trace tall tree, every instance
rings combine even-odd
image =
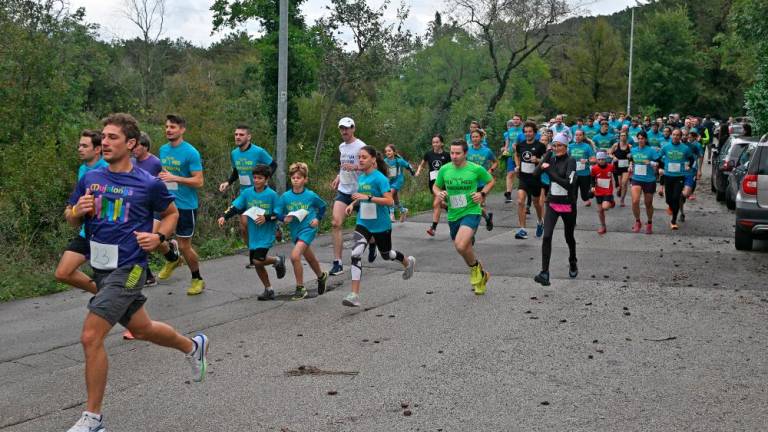
[[[124,15],[139,29],[140,35],[136,56],[141,84],[140,88],[142,101],[144,109],[150,109],[150,95],[156,94],[158,89],[152,84],[161,81],[159,67],[157,67],[159,51],[155,49],[157,44],[164,32],[166,5],[166,0],[125,0]]]
[[[734,6],[731,21],[731,26],[741,38],[757,47],[758,66],[754,85],[745,93],[745,104],[748,112],[753,118],[755,126],[758,132],[768,132],[768,24],[765,19],[768,14],[768,3],[761,0],[737,0]]]
[[[627,72],[624,56],[624,51],[619,34],[602,17],[592,21],[587,22],[575,32],[575,43],[565,50],[562,61],[554,61],[555,65],[560,64],[559,70],[560,80],[555,80],[552,89],[552,98],[560,112],[583,113],[612,109],[619,110],[626,97]]]

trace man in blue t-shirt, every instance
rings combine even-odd
[[[206,286],[200,274],[198,256],[193,248],[191,239],[194,234],[198,207],[199,206],[197,190],[203,186],[204,181],[202,163],[200,155],[196,148],[184,140],[183,136],[186,130],[186,122],[180,115],[168,114],[165,127],[166,137],[169,142],[160,147],[160,158],[163,165],[163,169],[158,177],[165,182],[170,193],[174,196],[175,204],[179,211],[179,219],[176,229],[176,236],[178,243],[178,247],[192,274],[191,284],[187,291],[187,295],[196,295],[201,293]],[[160,251],[165,255],[167,262],[158,275],[159,279],[163,280],[169,278],[174,270],[181,264],[180,258],[172,242],[171,247],[162,244]]]
[[[134,166],[131,161],[131,148],[137,144],[140,132],[136,120],[128,114],[117,113],[103,120],[102,142],[104,155],[109,167],[89,171],[81,178],[70,197],[64,216],[70,225],[78,227],[84,224],[90,248],[87,256],[94,271],[95,294],[88,303],[88,312],[82,328],[81,341],[84,350],[87,397],[85,410],[72,430],[103,431],[104,424],[101,412],[104,393],[106,389],[108,363],[104,340],[114,325],[119,323],[130,330],[136,338],[182,351],[193,368],[193,380],[203,381],[207,371],[208,338],[203,333],[190,338],[182,335],[169,325],[151,320],[144,306],[147,299],[141,292],[146,278],[147,254],[157,248],[172,233],[178,219],[178,213],[165,184],[145,171]],[[161,217],[158,232],[152,232],[153,216],[156,212]]]
[[[253,185],[253,170],[256,166],[261,164],[269,166],[273,175],[276,172],[277,164],[269,153],[263,148],[251,143],[252,137],[250,127],[244,124],[241,124],[236,127],[234,134],[236,148],[231,151],[230,159],[232,167],[232,171],[228,179],[219,185],[219,191],[223,193],[237,180],[239,183],[239,194]],[[249,243],[248,227],[248,217],[241,214],[239,217],[241,236],[245,245]],[[249,262],[248,268],[253,267]]]
[[[91,278],[78,269],[85,263],[89,250],[89,246],[84,228],[82,226],[79,234],[70,241],[55,270],[55,278],[59,282],[94,293],[96,292],[96,287]],[[82,130],[78,146],[78,156],[83,162],[78,170],[78,181],[89,171],[108,166],[101,156],[101,133],[97,131]]]

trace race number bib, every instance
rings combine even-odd
[[[566,196],[568,195],[568,191],[556,182],[552,182],[550,187],[550,191],[553,196]]]
[[[398,172],[397,167],[390,167],[392,166],[388,167],[388,177],[392,178],[397,176]]]
[[[434,171],[430,171],[429,176],[430,181],[435,181],[437,177],[438,173],[438,171],[436,170]]]
[[[90,240],[90,264],[94,269],[103,270],[113,270],[117,268],[118,264],[118,245],[113,245],[103,244]]]
[[[357,175],[355,171],[351,171],[343,170],[340,173],[340,183],[343,184],[355,184],[357,181]]]
[[[467,197],[464,193],[459,195],[454,195],[449,197],[450,201],[450,204],[451,208],[463,208],[467,206]]]
[[[165,182],[166,186],[169,191],[174,191],[178,190],[178,183],[176,182]]]
[[[641,165],[637,165],[637,163],[634,167],[634,174],[638,175],[639,176],[646,176],[647,174],[648,169],[648,165],[643,164]]]
[[[577,161],[576,164],[576,170],[578,171],[582,171],[586,169],[586,163],[579,161]]]
[[[535,164],[528,162],[522,162],[521,165],[521,170],[523,173],[532,174],[535,170]]]
[[[250,208],[246,211],[243,214],[248,217],[255,221],[256,221],[257,216],[262,216],[266,214],[265,210],[259,207],[254,206]]]
[[[676,173],[680,172],[681,168],[681,164],[678,162],[669,162],[667,166],[667,170],[671,173]]]
[[[601,188],[609,188],[611,184],[611,179],[608,179],[598,178],[596,184],[597,182],[597,186]]]
[[[629,160],[627,159],[619,159],[618,162],[618,167],[621,168],[625,168],[629,166]]]
[[[304,222],[303,221],[307,216],[309,212],[305,209],[300,209],[289,213],[288,212],[288,216],[291,216],[295,218],[300,222]]]
[[[246,175],[239,175],[239,181],[241,186],[251,186],[252,184],[250,176]]]
[[[377,204],[370,202],[361,202],[360,205],[360,215],[361,219],[366,220],[373,220],[377,219]]]

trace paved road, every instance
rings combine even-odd
[[[209,288],[199,297],[185,297],[186,269],[180,269],[168,283],[147,290],[149,314],[187,332],[206,331],[212,342],[210,378],[203,384],[191,384],[181,354],[139,342],[123,342],[117,329],[107,340],[111,369],[104,414],[110,431],[309,431],[694,430],[698,431],[765,430],[768,424],[768,328],[768,256],[765,243],[750,253],[737,252],[732,243],[733,216],[701,189],[680,232],[669,232],[663,203],[657,199],[656,235],[632,234],[630,210],[617,208],[608,214],[609,234],[598,237],[595,209],[580,207],[577,231],[580,276],[574,280],[567,279],[567,253],[561,231],[556,232],[551,287],[544,289],[531,281],[540,264],[540,240],[514,241],[515,210],[495,197],[490,202],[497,215],[497,229],[479,232],[477,250],[492,275],[487,295],[478,298],[470,293],[465,265],[454,252],[443,223],[434,239],[425,236],[430,216],[422,215],[394,228],[395,247],[418,258],[417,274],[404,284],[395,265],[380,262],[364,270],[363,309],[348,309],[340,301],[349,289],[348,274],[335,279],[327,295],[303,301],[256,302],[260,288],[253,271],[244,270],[245,256],[227,257],[202,264]],[[78,338],[88,296],[75,291],[0,305],[0,431],[64,431],[76,420],[84,404],[83,363]],[[328,236],[317,241],[318,254],[327,264],[331,254]],[[275,285],[280,294],[289,295],[292,290],[290,275]]]

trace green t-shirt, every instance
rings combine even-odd
[[[446,190],[448,194],[448,212],[447,217],[448,221],[456,221],[467,215],[482,215],[482,210],[480,205],[474,202],[471,197],[477,190],[479,184],[486,184],[492,180],[491,174],[481,166],[471,162],[467,161],[465,165],[458,169],[453,163],[446,164],[439,170],[435,184],[438,188]]]

